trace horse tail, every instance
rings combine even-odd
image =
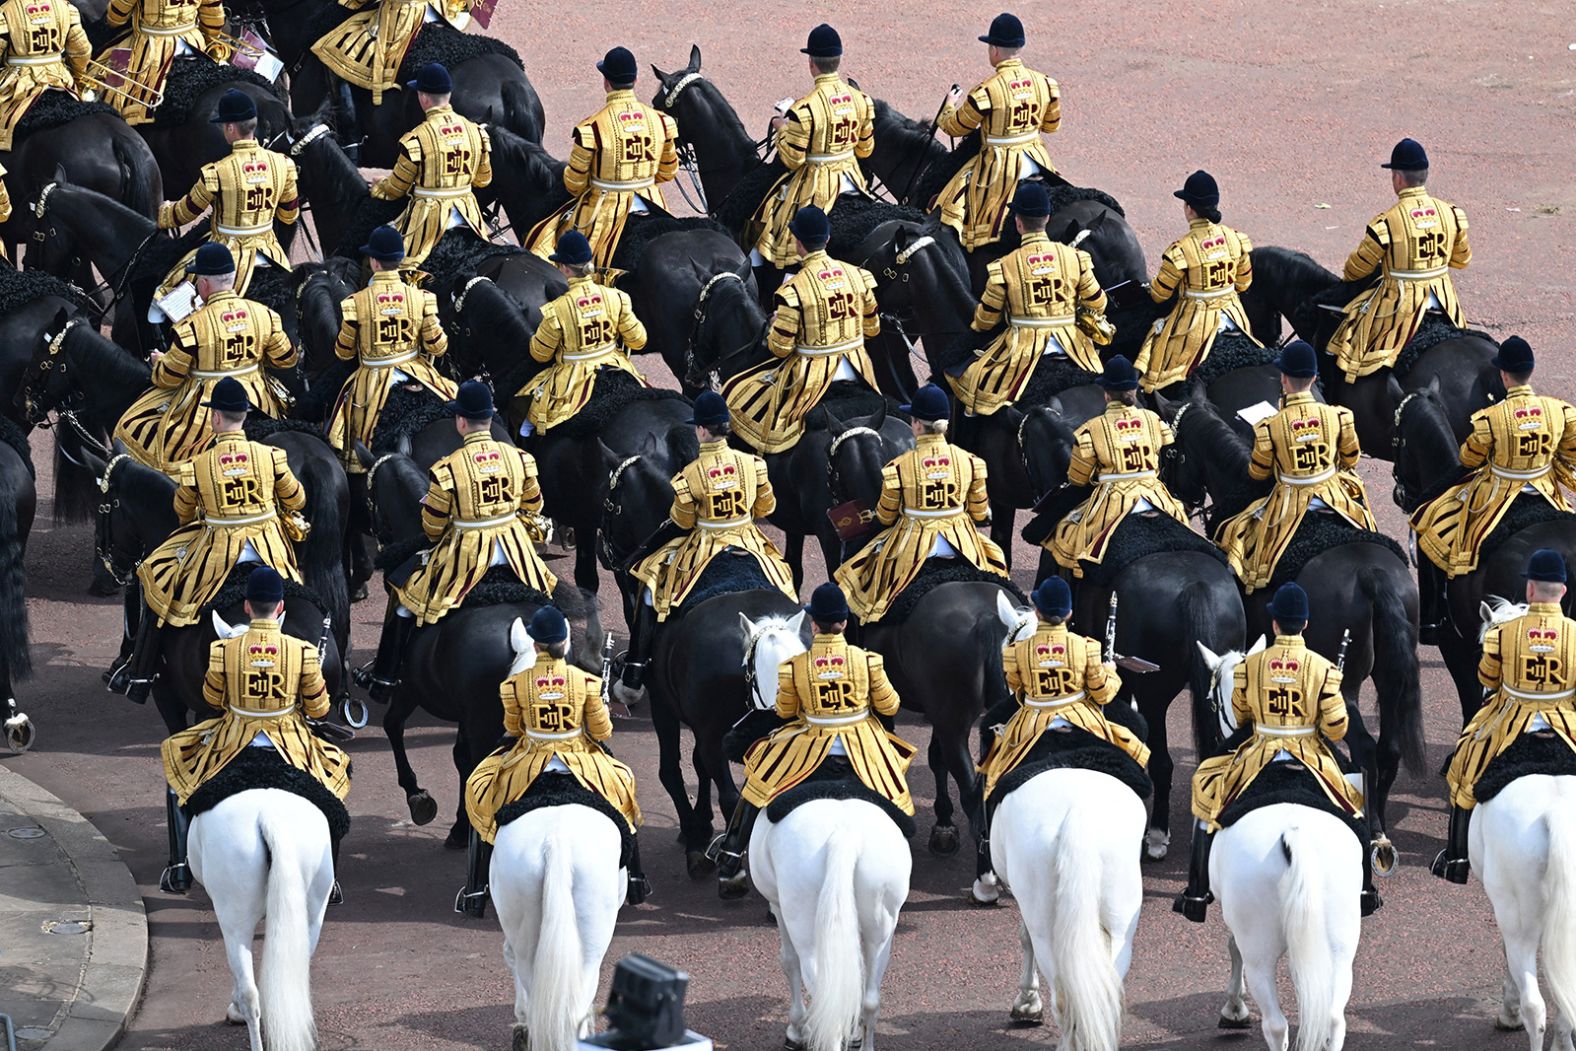
[[[1281,920],[1286,941],[1288,968],[1298,1000],[1300,1021],[1297,1046],[1300,1051],[1323,1051],[1333,1035],[1334,967],[1326,929],[1325,905],[1327,897],[1317,862],[1318,846],[1307,828],[1294,825],[1281,835],[1280,846],[1288,868],[1280,880]]]
[[[1544,926],[1542,953],[1546,982],[1559,1017],[1566,1019],[1576,1018],[1576,881],[1572,878],[1576,869],[1576,821],[1564,807],[1555,806],[1546,810],[1544,819],[1548,834],[1548,850],[1543,881],[1544,897]]]
[[[1191,697],[1193,728],[1196,754],[1200,756],[1214,755],[1220,743],[1219,720],[1212,706],[1213,700],[1210,688],[1213,674],[1198,647],[1216,641],[1216,625],[1219,613],[1211,585],[1207,580],[1199,580],[1185,586],[1179,597],[1182,614],[1183,642],[1186,655],[1188,684]]]
[[[31,674],[31,668],[23,557],[23,543],[17,515],[18,487],[0,471],[0,658],[12,678],[23,678]]]
[[[311,1051],[316,1045],[316,1028],[311,999],[309,925],[306,908],[308,887],[303,868],[304,859],[295,838],[299,826],[293,817],[264,808],[258,815],[258,829],[270,856],[266,906],[267,928],[263,949],[260,989],[261,1014],[267,1051]]]
[[[1387,585],[1391,578],[1377,568],[1367,568],[1359,572],[1359,586],[1373,607],[1374,677],[1380,713],[1379,747],[1399,754],[1408,771],[1421,774],[1424,762],[1424,734],[1416,631],[1397,592]]]
[[[816,915],[816,937],[814,957],[814,980],[807,1021],[808,1043],[811,1051],[839,1051],[861,1019],[865,975],[860,940],[860,926],[854,887],[855,871],[859,856],[855,838],[843,829],[829,837]]]
[[[95,471],[73,458],[63,447],[60,440],[61,428],[56,428],[53,453],[54,482],[53,514],[55,525],[89,522],[96,516],[100,496]]]
[[[1084,806],[1069,807],[1058,836],[1052,902],[1050,951],[1057,979],[1055,993],[1062,1012],[1060,1019],[1064,1042],[1087,1051],[1114,1051],[1120,1044],[1123,1007],[1123,987],[1112,960],[1111,939],[1102,926],[1100,894],[1102,883],[1097,825]]]
[[[542,909],[537,938],[532,985],[527,1007],[528,1025],[532,1046],[547,1051],[574,1051],[582,1019],[578,1017],[582,998],[583,959],[573,888],[573,852],[560,830],[550,831],[542,847],[543,864]]]

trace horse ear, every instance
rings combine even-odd
[[[618,463],[620,458],[599,436],[597,440],[598,452],[602,460],[605,465],[613,465]]]
[[[1089,222],[1086,228],[1087,233],[1086,236],[1091,236],[1101,230],[1107,220],[1109,213],[1102,210],[1094,219]]]
[[[1405,392],[1398,381],[1393,374],[1387,376],[1386,385],[1387,394],[1394,405],[1399,405],[1400,401],[1405,397]]]
[[[665,86],[670,83],[674,79],[672,75],[663,71],[653,63],[649,65],[653,73]]]
[[[868,419],[867,424],[871,429],[880,432],[886,421],[887,411],[887,404],[885,398],[883,398],[877,411]]]
[[[741,612],[738,614],[740,626],[746,637],[752,636],[755,632],[755,624],[748,616]]]
[[[1020,619],[1018,610],[1008,598],[1007,591],[998,589],[996,600],[996,612],[999,620],[1010,630],[1016,627]]]
[[[697,44],[692,44],[691,51],[689,57],[687,69],[690,72],[699,72],[701,68],[701,52]]]
[[[1436,374],[1431,377],[1426,389],[1431,394],[1436,396],[1440,394],[1441,390],[1441,380],[1439,375]]]
[[[1163,420],[1169,423],[1175,419],[1176,414],[1180,407],[1178,403],[1166,398],[1157,391],[1152,395],[1155,401],[1156,410]]]
[[[1267,645],[1267,641],[1265,636],[1261,634],[1249,649],[1246,655],[1251,655],[1259,652],[1265,649]]]
[[[819,407],[824,414],[828,433],[835,438],[848,430],[850,425],[833,413],[830,409],[823,405]]]
[[[805,629],[807,618],[807,610],[801,609],[797,615],[790,622],[790,626],[795,634],[801,637],[805,634]]]
[[[1222,660],[1220,656],[1216,654],[1202,642],[1195,641],[1195,644],[1199,650],[1207,668],[1213,673],[1218,670]]]
[[[511,648],[516,655],[520,655],[529,651],[531,642],[522,618],[516,617],[511,623],[509,633]]]

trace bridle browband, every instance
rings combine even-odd
[[[839,490],[840,477],[835,464],[835,458],[838,451],[845,442],[857,436],[872,436],[879,442],[884,442],[883,436],[874,428],[862,425],[849,428],[832,439],[827,450],[828,491],[835,498],[842,495]]]
[[[113,476],[122,462],[133,458],[129,454],[120,453],[109,459],[97,484],[102,497],[97,508],[95,528],[95,556],[118,587],[127,587],[134,581],[142,560],[136,560],[124,573],[117,567],[112,542],[112,514],[120,502],[118,496],[111,499],[110,492],[113,486]]]
[[[734,271],[723,271],[713,275],[700,290],[692,314],[692,320],[685,350],[685,379],[692,382],[696,381],[695,370],[697,366],[696,353],[708,315],[708,302],[714,290],[723,283],[730,280],[743,284],[744,277]],[[736,350],[720,357],[703,378],[708,379],[717,371],[716,365],[740,352]]]
[[[690,85],[703,78],[699,70],[687,73],[676,82],[662,97],[662,110],[670,110],[680,96]]]
[[[288,149],[288,154],[293,158],[298,158],[303,150],[314,141],[330,133],[332,129],[326,123],[319,123],[311,128],[300,138],[291,143]]]

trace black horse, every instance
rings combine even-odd
[[[326,260],[334,247],[343,244],[348,225],[369,195],[367,182],[346,152],[321,111],[312,117],[305,128],[293,133],[287,152],[298,166],[298,187],[312,220],[312,230]]]
[[[12,747],[22,751],[32,743],[31,723],[18,715],[16,682],[32,675],[25,590],[24,556],[37,505],[33,464],[26,436],[20,427],[8,420],[0,420],[0,696],[6,708],[0,714]]]
[[[1124,673],[1119,701],[1135,703],[1149,726],[1150,774],[1155,790],[1145,852],[1153,861],[1165,857],[1170,844],[1170,802],[1174,773],[1167,732],[1166,710],[1184,688],[1191,694],[1196,754],[1211,755],[1219,739],[1210,691],[1211,673],[1199,647],[1218,653],[1244,649],[1247,627],[1241,593],[1233,574],[1213,545],[1166,517],[1131,516],[1116,532],[1102,565],[1085,567],[1085,577],[1075,585],[1074,629],[1091,637],[1106,639],[1113,593],[1120,599],[1115,644],[1117,653],[1147,660],[1159,668],[1147,673]],[[1039,515],[1024,531],[1025,538],[1037,543],[1048,535],[1068,507],[1058,506],[1078,490],[1063,488],[1074,442],[1074,428],[1047,408],[1028,412],[1021,429],[1026,471],[1035,491],[1048,494],[1038,507]],[[1042,556],[1039,578],[1058,570],[1048,553]]]
[[[713,870],[704,853],[713,835],[711,792],[714,785],[723,817],[731,814],[740,797],[723,743],[729,729],[754,707],[775,703],[775,681],[760,683],[753,657],[765,631],[784,631],[800,612],[798,604],[767,584],[751,559],[722,557],[709,567],[679,610],[657,627],[646,684],[659,746],[659,779],[675,805],[689,875],[696,879]],[[628,611],[639,600],[640,586],[622,566],[661,523],[672,498],[670,459],[638,457],[621,464],[609,486],[602,521],[603,555],[614,572]],[[688,726],[694,737],[692,759],[698,790],[692,803],[683,778],[680,728]]]
[[[170,66],[161,104],[153,111],[153,121],[135,127],[148,144],[157,163],[165,187],[175,194],[183,194],[198,181],[202,166],[229,156],[231,149],[219,125],[211,122],[221,96],[235,89],[251,97],[259,112],[255,139],[266,147],[274,148],[291,128],[291,114],[286,93],[253,71],[195,56],[176,59]]]
[[[1466,438],[1472,413],[1504,397],[1504,388],[1497,369],[1490,364],[1499,347],[1486,333],[1456,328],[1431,317],[1402,351],[1393,369],[1383,369],[1347,384],[1329,355],[1320,354],[1325,394],[1336,403],[1352,409],[1362,448],[1371,455],[1387,459],[1394,437],[1396,409],[1407,394],[1438,382],[1437,392],[1458,441]],[[1256,337],[1268,345],[1279,341],[1283,317],[1298,335],[1322,350],[1340,321],[1337,312],[1326,308],[1344,306],[1363,285],[1346,283],[1304,253],[1273,247],[1256,247],[1253,252],[1253,283],[1241,298]]]
[[[1293,580],[1307,592],[1314,615],[1303,637],[1310,649],[1335,662],[1344,654],[1343,687],[1350,723],[1346,739],[1354,761],[1367,774],[1371,833],[1378,845],[1387,846],[1384,817],[1388,797],[1402,762],[1412,774],[1421,772],[1424,746],[1418,658],[1416,653],[1418,593],[1403,550],[1383,535],[1354,529],[1331,516],[1310,512],[1277,568],[1275,585]],[[1177,452],[1167,460],[1166,482],[1184,503],[1196,509],[1212,500],[1208,520],[1211,531],[1265,492],[1265,487],[1248,482],[1250,449],[1205,401],[1182,404],[1173,420]],[[1250,636],[1270,633],[1269,602],[1274,586],[1258,590],[1245,598]],[[1378,701],[1379,731],[1377,738],[1366,728],[1358,701],[1362,684],[1371,677]]]
[[[474,121],[509,120],[511,130],[539,142],[545,122],[540,101],[526,76],[518,54],[501,41],[479,34],[467,34],[438,21],[421,28],[405,53],[398,78],[401,84],[414,78],[415,71],[428,62],[440,62],[447,66],[454,80],[453,104],[456,111]],[[337,82],[310,49],[317,40],[350,14],[349,9],[317,5],[306,0],[257,0],[231,12],[233,18],[266,25],[272,37],[270,41],[290,72],[293,110],[303,113],[316,111],[326,101],[339,101]],[[379,168],[392,167],[399,138],[423,119],[413,90],[389,90],[379,105],[373,106],[370,91],[349,89],[363,141],[360,150],[360,163]],[[505,84],[517,89],[523,104],[505,102]]]
[[[1446,621],[1440,626],[1437,646],[1457,689],[1464,723],[1480,708],[1484,697],[1476,672],[1482,654],[1481,637],[1490,598],[1496,597],[1515,604],[1525,601],[1525,581],[1522,575],[1531,552],[1543,548],[1555,549],[1569,562],[1576,558],[1576,515],[1554,509],[1539,496],[1521,495],[1482,545],[1477,570],[1451,579],[1447,588]],[[1459,464],[1457,439],[1451,415],[1436,384],[1408,394],[1396,414],[1394,457],[1394,500],[1409,515],[1466,476]],[[1568,616],[1573,604],[1570,594],[1563,601]]]

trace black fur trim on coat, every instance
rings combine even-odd
[[[272,748],[246,747],[232,760],[193,793],[181,810],[192,819],[212,809],[225,800],[244,791],[259,789],[278,789],[297,795],[316,806],[327,820],[331,839],[337,843],[349,832],[351,821],[347,808],[338,798],[311,775],[290,765]]]
[[[1397,377],[1403,377],[1414,367],[1421,356],[1442,342],[1464,336],[1477,336],[1498,347],[1498,341],[1488,334],[1475,329],[1457,328],[1441,315],[1431,312],[1426,314],[1417,331],[1401,351],[1391,369]]]
[[[912,838],[918,830],[915,818],[905,813],[887,799],[874,792],[857,779],[845,759],[833,757],[823,762],[806,781],[780,794],[769,803],[765,811],[766,815],[774,824],[782,821],[795,809],[806,803],[818,800],[858,800],[874,804],[891,819],[905,838]]]
[[[1222,828],[1232,825],[1254,810],[1271,805],[1284,803],[1301,805],[1336,816],[1356,835],[1366,851],[1369,835],[1367,819],[1355,819],[1333,804],[1313,775],[1300,763],[1292,761],[1270,763],[1253,781],[1244,793],[1220,813],[1219,822]]]
[[[537,777],[524,795],[500,808],[495,817],[496,825],[500,828],[532,811],[547,807],[567,805],[578,805],[588,807],[608,817],[620,832],[620,867],[628,867],[632,848],[633,837],[625,817],[610,803],[600,795],[587,789],[571,775],[559,772],[546,772]]]
[[[1057,769],[1086,769],[1106,774],[1118,780],[1142,799],[1148,799],[1154,790],[1146,772],[1126,752],[1079,728],[1067,727],[1043,733],[1027,756],[1011,771],[999,779],[987,805],[992,811],[1007,795],[1041,773]]]
[[[1028,605],[1028,599],[1017,585],[1007,577],[984,571],[961,559],[927,559],[917,577],[896,598],[878,623],[889,626],[905,623],[919,603],[933,590],[943,584],[958,582],[981,582],[999,585],[1015,598],[1019,605]]]
[[[1406,553],[1399,543],[1384,534],[1356,528],[1334,513],[1309,511],[1303,518],[1289,545],[1277,563],[1270,585],[1272,590],[1284,583],[1295,579],[1311,560],[1337,546],[1354,543],[1368,543],[1387,548],[1405,565],[1409,563]]]
[[[1576,753],[1560,738],[1552,732],[1522,733],[1508,748],[1492,761],[1475,786],[1474,795],[1480,804],[1492,800],[1513,781],[1521,777],[1533,775],[1576,776]]]
[[[1100,563],[1082,562],[1085,583],[1101,589],[1109,588],[1122,572],[1140,559],[1157,554],[1197,553],[1207,555],[1226,565],[1225,554],[1206,538],[1165,514],[1128,515],[1117,528]]]

